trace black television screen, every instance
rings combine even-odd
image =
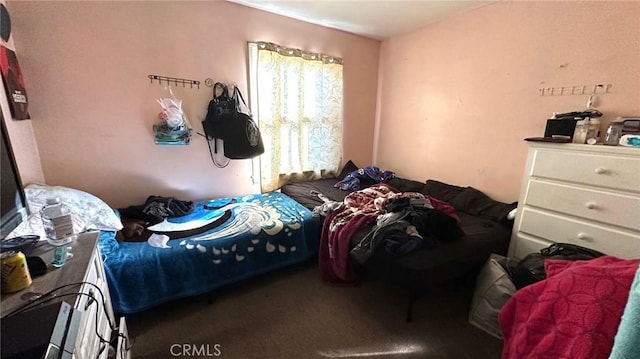
[[[22,184],[9,139],[2,112],[0,110],[0,117],[2,124],[2,130],[0,152],[0,165],[1,171],[0,194],[0,239],[4,239],[28,216],[28,209]]]

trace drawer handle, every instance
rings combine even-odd
[[[595,169],[595,173],[598,174],[605,174],[609,171],[606,168],[602,167],[598,167]]]
[[[589,234],[583,233],[579,233],[577,236],[578,239],[581,240],[588,240],[591,238],[587,235]]]
[[[589,209],[597,209],[598,207],[598,205],[594,202],[590,202],[586,204],[586,207]]]

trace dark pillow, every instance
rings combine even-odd
[[[421,192],[428,195],[432,196],[438,199],[452,204],[452,201],[460,194],[466,190],[466,188],[448,184],[436,180],[428,179]]]
[[[457,210],[486,219],[502,222],[507,222],[506,218],[509,212],[517,207],[517,201],[509,204],[497,201],[492,199],[482,192],[470,186],[460,193],[449,203]]]
[[[424,186],[424,183],[407,179],[395,177],[385,182],[392,187],[402,192],[421,192]]]
[[[359,166],[358,168],[350,159],[343,167],[339,174],[338,173],[337,178],[341,180],[345,177],[352,172],[359,170]]]

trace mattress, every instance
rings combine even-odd
[[[511,233],[510,229],[496,222],[476,217],[463,212],[458,212],[461,222],[461,228],[465,234],[459,240],[442,243],[432,249],[422,249],[413,251],[401,257],[393,256],[380,247],[374,253],[371,259],[362,265],[366,269],[384,277],[393,278],[393,281],[415,291],[420,291],[429,285],[447,283],[479,270],[492,253],[506,255]],[[367,231],[362,231],[351,240],[352,247],[356,245]]]
[[[196,202],[194,213],[168,221],[159,226],[159,233],[169,233],[173,227],[177,232],[194,233],[184,228],[198,227],[207,229],[202,232],[164,242],[116,242],[114,232],[102,231],[99,242],[114,309],[118,313],[127,314],[138,312],[171,300],[204,293],[228,284],[306,260],[316,255],[319,241],[320,225],[309,210],[284,194],[276,192]],[[214,221],[223,222],[214,228],[206,225]]]

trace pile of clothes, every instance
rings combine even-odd
[[[460,221],[455,209],[449,204],[432,197],[416,192],[399,192],[386,184],[382,183],[350,193],[338,207],[327,212],[323,225],[319,255],[320,272],[325,281],[335,283],[351,283],[355,281],[354,274],[348,269],[348,259],[350,255],[362,264],[371,257],[378,245],[383,244],[388,252],[397,255],[403,255],[423,246],[435,246],[441,242],[459,239],[463,233],[458,225]],[[350,240],[357,232],[371,224],[375,227],[350,251]]]
[[[396,256],[401,256],[421,247],[430,249],[436,247],[441,241],[445,242],[459,239],[463,233],[458,225],[458,218],[442,211],[436,210],[429,199],[418,193],[407,194],[409,196],[390,198],[387,202],[385,209],[386,213],[378,216],[374,227],[350,252],[351,256],[362,264],[371,257],[376,248],[380,245],[384,245],[384,249],[389,253]]]

